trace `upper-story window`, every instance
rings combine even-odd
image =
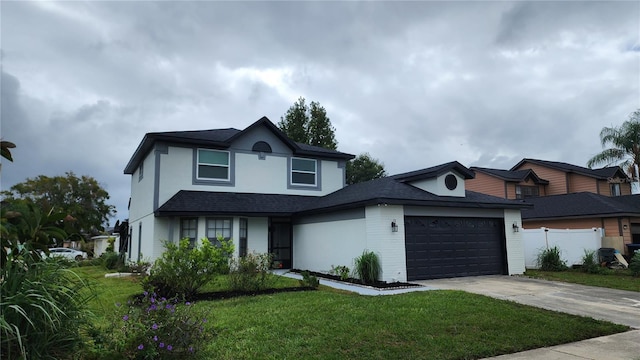
[[[611,183],[610,186],[611,196],[621,196],[621,187],[620,183]]]
[[[294,185],[312,186],[316,186],[317,182],[317,161],[312,159],[292,158],[291,161],[291,184]]]
[[[523,199],[529,197],[535,197],[539,196],[539,188],[536,186],[528,186],[516,185],[516,198],[519,199]]]
[[[229,152],[227,151],[208,150],[204,149],[198,149],[197,154],[197,179],[216,180],[229,180],[230,168],[229,163]]]

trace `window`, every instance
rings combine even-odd
[[[198,149],[197,154],[197,178],[200,179],[225,180],[229,180],[229,152],[225,151],[221,151]]]
[[[239,257],[243,257],[247,255],[247,250],[248,246],[247,241],[248,226],[248,222],[246,218],[240,218],[239,223]]]
[[[317,163],[316,160],[309,159],[295,158],[291,158],[291,184],[294,185],[315,186],[316,184]]]
[[[230,239],[232,235],[232,219],[228,218],[207,218],[207,222],[206,237],[210,240],[212,244],[218,244],[217,238],[220,236],[226,240]]]
[[[516,185],[516,198],[518,199],[522,199],[530,197],[535,197],[539,196],[539,188],[536,186],[526,186]]]
[[[140,164],[139,169],[139,181],[141,181],[143,179],[144,175],[144,162],[143,160]]]
[[[611,196],[621,196],[621,188],[619,183],[612,183],[611,185],[610,183]]]
[[[197,234],[197,218],[181,218],[180,235],[180,239],[188,238],[190,243],[190,248],[195,248],[196,244]]]

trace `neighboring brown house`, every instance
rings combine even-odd
[[[509,170],[474,167],[469,168],[477,174],[474,179],[465,180],[466,189],[508,199],[521,199],[534,205],[532,209],[522,211],[523,228],[545,228],[568,229],[604,228],[606,243],[623,251],[627,250],[625,244],[635,243],[640,245],[640,196],[631,196],[631,180],[619,166],[591,169],[566,163],[532,159],[524,159]]]

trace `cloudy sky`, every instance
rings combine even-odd
[[[368,152],[383,163],[390,174],[414,170],[456,160],[465,165],[508,169],[524,157],[583,164],[602,149],[598,138],[602,126],[619,126],[640,104],[640,2],[612,2],[211,2],[127,1],[54,2],[4,1],[0,3],[1,57],[1,138],[16,143],[14,163],[2,162],[2,190],[35,175],[61,176],[67,171],[96,178],[109,192],[119,220],[126,218],[131,179],[122,171],[146,132],[246,127],[264,115],[276,123],[300,95],[323,105],[336,129],[339,150],[354,154]]]

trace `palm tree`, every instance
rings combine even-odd
[[[635,175],[634,166],[640,166],[640,108],[629,116],[629,120],[625,121],[620,127],[605,127],[601,130],[600,135],[601,142],[603,147],[610,145],[612,146],[604,150],[590,159],[586,165],[590,168],[597,164],[611,165],[617,163],[635,180]]]

